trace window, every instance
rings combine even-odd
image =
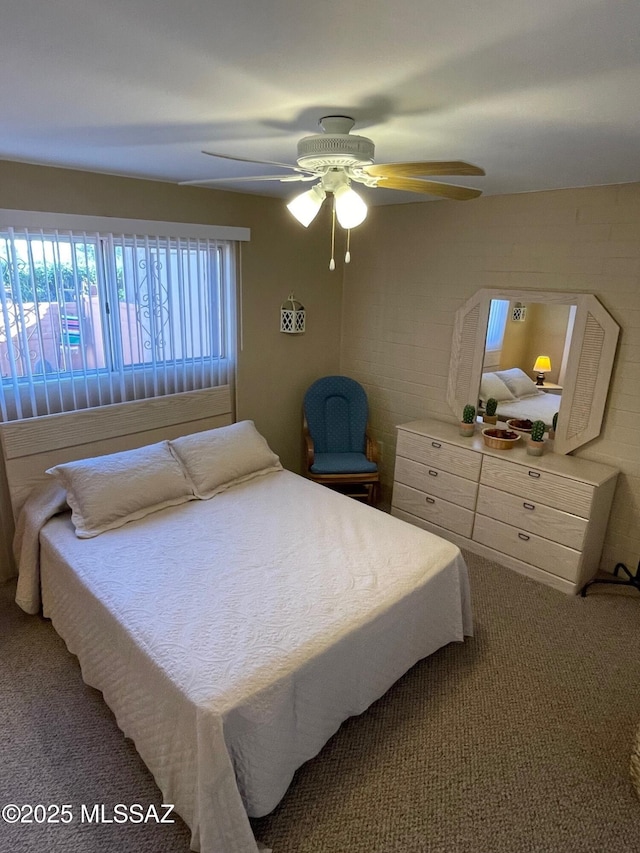
[[[201,226],[172,226],[160,236],[150,231],[164,223],[144,223],[146,231],[139,230],[142,223],[132,222],[132,231],[83,230],[0,225],[0,399],[3,421],[231,383],[235,358],[235,241],[211,236],[212,229]],[[246,239],[245,229],[221,229],[238,233],[239,239]],[[92,221],[88,224],[112,224],[111,220]],[[67,218],[43,213],[42,218]]]
[[[509,305],[509,300],[491,300],[487,327],[486,346],[486,351],[499,351],[502,347],[504,337]]]

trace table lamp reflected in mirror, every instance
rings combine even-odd
[[[551,366],[550,357],[545,355],[541,355],[536,358],[533,368],[537,375],[536,378],[536,386],[543,386],[545,379],[545,373],[550,372]]]

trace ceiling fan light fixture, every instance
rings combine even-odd
[[[327,194],[320,183],[315,185],[309,190],[295,197],[292,201],[287,204],[287,208],[292,214],[304,227],[308,227],[317,215]]]
[[[364,222],[368,214],[367,205],[362,197],[351,188],[352,182],[372,188],[382,186],[387,189],[457,200],[467,200],[482,194],[480,189],[423,179],[428,176],[451,175],[485,175],[484,169],[463,161],[420,161],[374,164],[375,145],[371,139],[350,133],[355,123],[352,117],[338,114],[325,116],[318,121],[323,132],[307,136],[299,140],[297,150],[297,165],[269,160],[249,160],[245,157],[204,151],[211,156],[243,162],[260,163],[288,170],[291,174],[281,174],[227,178],[216,178],[206,181],[188,181],[183,183],[217,183],[225,181],[276,181],[280,182],[299,181],[317,182],[308,190],[301,193],[287,203],[288,210],[306,228],[315,220],[328,194],[333,195],[331,217],[332,256],[329,269],[334,269],[335,230],[338,223],[347,233],[345,264],[350,262],[350,231]]]
[[[351,229],[356,227],[362,223],[366,218],[368,211],[367,206],[363,199],[353,190],[347,185],[342,185],[334,191],[335,198],[336,216],[341,226],[345,229]]]

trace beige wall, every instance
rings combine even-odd
[[[610,569],[619,559],[635,570],[640,551],[640,184],[634,184],[483,198],[461,203],[443,201],[374,208],[358,239],[358,262],[350,265],[344,284],[342,370],[363,382],[369,394],[374,430],[383,443],[383,478],[388,490],[393,474],[396,424],[428,415],[454,420],[446,404],[446,383],[455,311],[480,287],[593,292],[622,327],[602,435],[576,454],[613,465],[621,471],[603,554],[603,567]]]
[[[502,350],[500,356],[500,370],[518,366],[535,381],[537,374],[532,368],[538,355],[548,355],[551,362],[551,370],[545,377],[548,382],[557,383],[562,362],[568,328],[570,307],[563,305],[537,303],[528,303],[524,322],[513,322],[507,320]]]
[[[316,377],[339,370],[342,271],[340,266],[333,274],[328,271],[329,225],[325,212],[306,230],[292,219],[282,200],[171,184],[0,161],[0,206],[6,208],[250,227],[252,240],[242,246],[242,282],[241,309],[242,347],[238,359],[237,392],[237,418],[252,418],[287,467],[298,471],[301,458],[301,400],[305,389]],[[307,310],[307,331],[301,337],[279,333],[279,308],[292,289]],[[0,543],[0,578],[7,573],[6,558]]]

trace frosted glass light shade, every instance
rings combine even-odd
[[[338,188],[334,191],[336,210],[336,215],[339,223],[345,229],[350,229],[358,226],[365,220],[368,210],[365,202],[356,192],[346,185]]]
[[[309,190],[295,197],[291,202],[287,204],[287,207],[292,214],[303,226],[307,227],[311,223],[318,213],[323,202],[326,197],[326,193],[319,183]]]

